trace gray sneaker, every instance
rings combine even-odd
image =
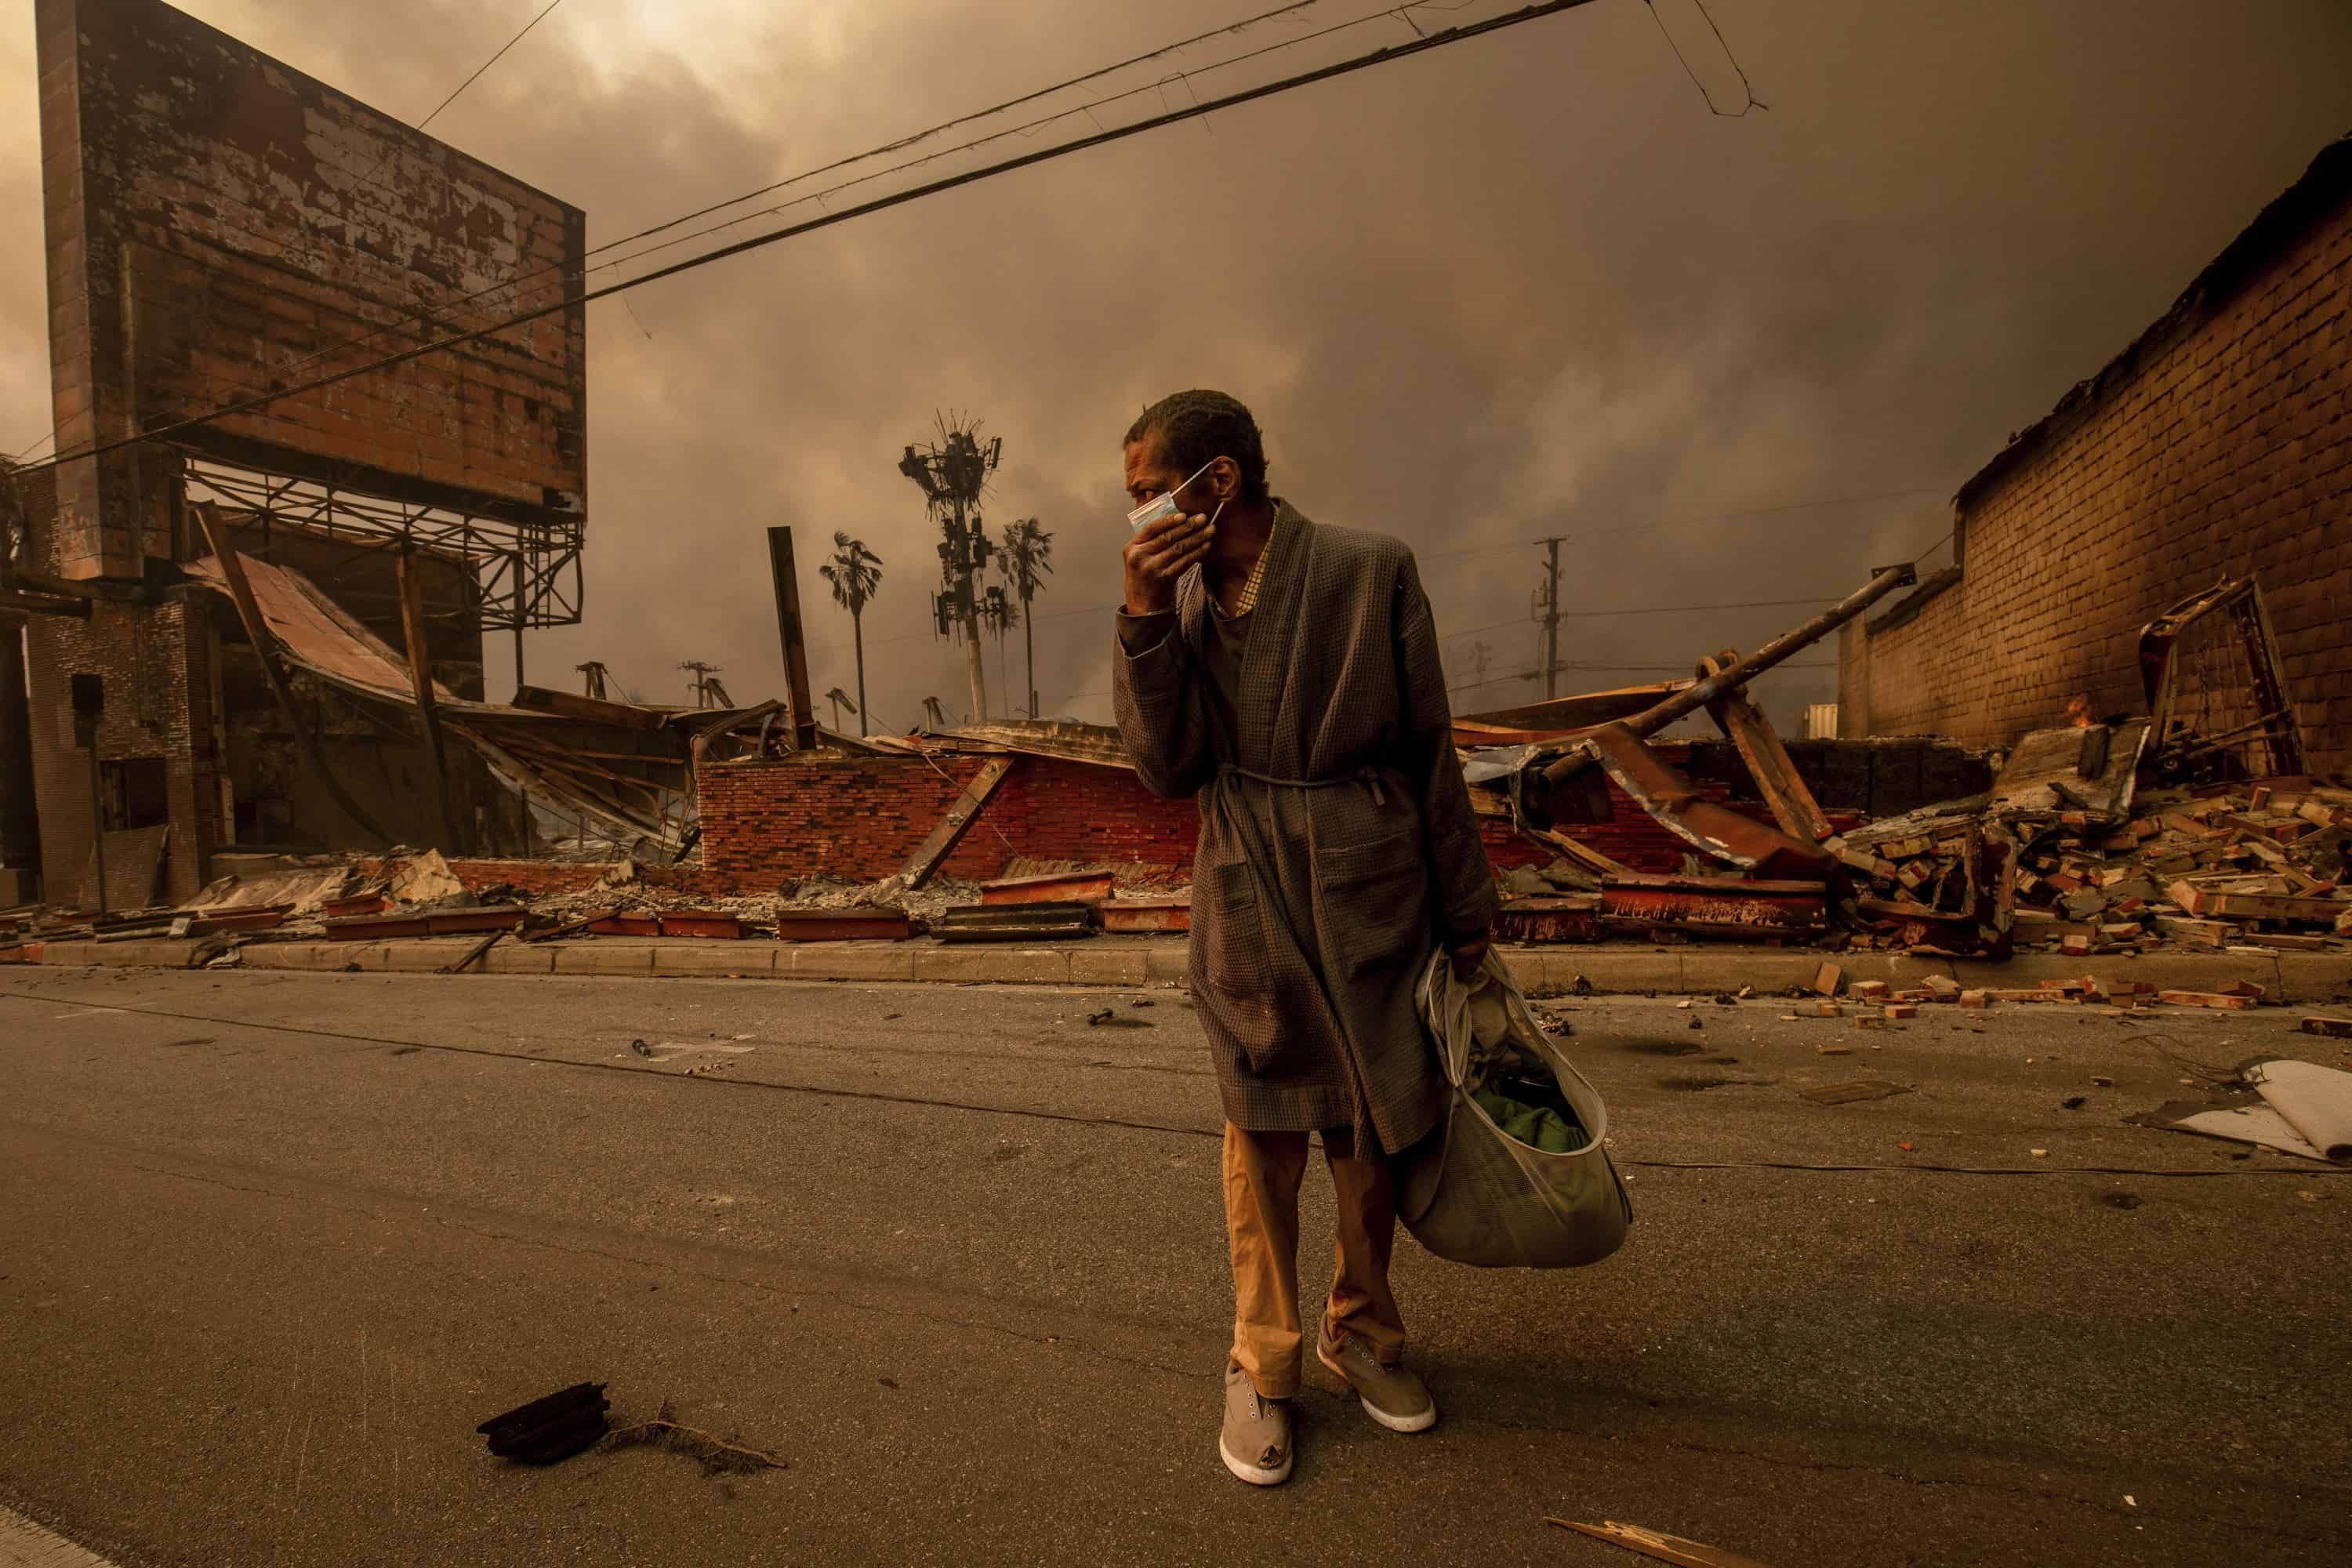
[[[1382,1364],[1370,1346],[1344,1331],[1334,1337],[1327,1325],[1318,1335],[1318,1358],[1358,1394],[1364,1411],[1376,1422],[1393,1432],[1413,1433],[1433,1426],[1439,1415],[1432,1394],[1419,1377],[1402,1364]]]
[[[1229,1360],[1224,1384],[1225,1404],[1219,1449],[1224,1465],[1235,1477],[1256,1486],[1274,1486],[1289,1479],[1293,1464],[1290,1415],[1286,1403],[1260,1397],[1249,1374]]]

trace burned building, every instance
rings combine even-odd
[[[30,701],[0,704],[0,848],[23,871],[30,782],[46,898],[89,902],[97,801],[112,906],[187,897],[231,847],[370,847],[404,839],[463,848],[520,834],[524,815],[473,748],[442,743],[425,702],[402,710],[299,652],[284,616],[316,619],[331,647],[404,649],[391,668],[457,703],[485,697],[485,638],[511,633],[519,682],[522,629],[577,621],[585,518],[583,214],[154,0],[39,0],[36,9],[57,459],[5,477],[13,531],[0,589],[0,681]],[[394,366],[381,359],[552,304],[552,313]]]
[[[2317,774],[2352,773],[2352,138],[2331,144],[2204,269],[2159,321],[1971,477],[1956,497],[1956,564],[1927,578],[1916,592],[1842,634],[1838,713],[1844,736],[1941,733],[1982,745],[2007,745],[2026,731],[2068,722],[2070,700],[2090,714],[2148,713],[2157,702],[2142,667],[2141,632],[2225,578],[2257,581],[2269,614],[2288,702]],[[2208,617],[2179,651],[2183,668],[2212,667],[2206,729],[2217,735],[2268,718],[2237,676],[2246,665],[2224,617]]]

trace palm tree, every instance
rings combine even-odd
[[[862,644],[862,611],[878,589],[882,559],[844,531],[836,531],[833,540],[837,552],[820,566],[820,573],[831,586],[835,601],[852,615],[857,681],[856,706],[862,736],[867,733]]]
[[[1034,595],[1042,585],[1042,578],[1052,574],[1052,532],[1040,529],[1037,518],[1016,521],[1006,527],[997,560],[998,568],[1011,583],[1021,604],[1026,652],[1029,717],[1038,719],[1038,696],[1034,684],[1034,617],[1029,611]]]

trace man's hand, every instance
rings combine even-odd
[[[1124,548],[1125,605],[1129,615],[1151,614],[1174,607],[1177,584],[1183,573],[1205,556],[1214,533],[1205,514],[1179,515],[1151,524],[1139,531]]]
[[[1491,945],[1491,941],[1487,932],[1483,931],[1467,942],[1451,949],[1451,960],[1454,975],[1457,980],[1467,982],[1476,973]]]

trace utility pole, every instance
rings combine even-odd
[[[1533,591],[1533,610],[1540,616],[1544,640],[1541,670],[1545,700],[1553,700],[1558,694],[1559,652],[1560,545],[1566,541],[1562,535],[1538,541],[1548,549],[1548,562],[1545,581]]]
[[[574,667],[575,670],[583,675],[583,695],[600,700],[607,700],[607,667],[600,660],[592,660]]]
[[[818,743],[817,722],[812,700],[791,527],[770,527],[768,534],[793,744],[799,750],[814,750]]]
[[[678,668],[694,677],[690,689],[695,696],[697,710],[706,710],[729,705],[723,689],[714,678],[721,668],[698,660],[681,661]]]
[[[965,642],[974,720],[984,721],[989,716],[981,642],[983,596],[976,583],[992,552],[978,504],[988,474],[999,466],[1003,442],[998,437],[983,447],[977,438],[977,422],[944,429],[944,440],[924,448],[907,446],[898,470],[924,490],[929,513],[941,524],[942,591],[934,595],[935,629],[940,637],[960,635]]]

